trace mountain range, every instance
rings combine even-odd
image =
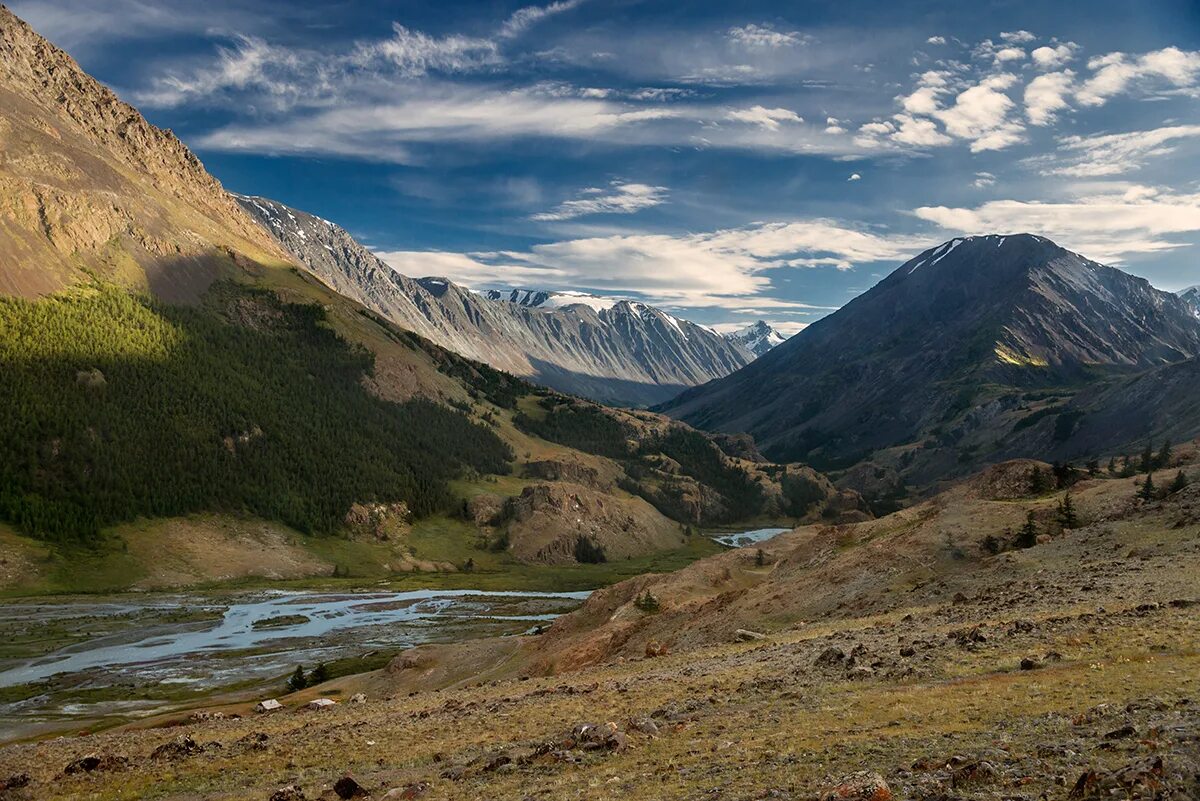
[[[979,236],[956,239],[926,251],[900,266],[872,289],[735,374],[683,393],[661,409],[704,429],[751,433],[770,458],[810,462],[821,469],[845,470],[862,465],[894,484],[904,481],[921,484],[961,472],[1024,448],[1023,454],[1080,456],[1089,451],[1127,447],[1147,434],[1134,418],[1112,419],[1102,442],[1072,435],[1121,394],[1110,390],[1113,381],[1185,380],[1192,374],[1183,366],[1200,354],[1200,322],[1184,297],[1157,290],[1146,281],[1073,253],[1040,236]],[[1200,434],[1200,409],[1191,408],[1173,422],[1178,436]]]
[[[455,352],[513,374],[565,392],[619,405],[648,405],[665,401],[684,389],[729,374],[749,363],[775,340],[771,331],[761,332],[753,342],[727,337],[643,303],[575,293],[516,289],[473,292],[443,277],[411,278],[400,274],[335,224],[263,197],[239,197],[240,204],[301,264],[336,291],[359,302],[401,326]]]

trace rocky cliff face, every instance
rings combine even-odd
[[[260,230],[176,136],[149,124],[137,111],[87,74],[66,54],[45,40],[8,10],[0,6],[0,292],[28,296],[52,292],[93,275],[150,290],[169,300],[191,300],[224,270],[253,269],[254,264],[284,263],[288,256]]]
[[[1072,253],[1039,236],[1020,235],[960,238],[920,254],[839,311],[814,324],[735,375],[685,393],[664,408],[669,413],[700,427],[752,433],[769,458],[812,462],[820,469],[844,469],[868,459],[901,469],[910,480],[924,481],[968,469],[996,453],[997,441],[1028,426],[1020,421],[1031,414],[1056,415],[1058,402],[1099,381],[1178,362],[1200,353],[1200,323],[1181,297],[1154,289],[1148,282]],[[1065,423],[1058,435],[1071,435]]]
[[[610,403],[644,405],[664,401],[684,389],[730,373],[750,362],[755,356],[739,342],[726,339],[708,329],[641,303],[608,300],[579,294],[517,290],[475,293],[442,278],[413,279],[399,274],[336,225],[266,198],[240,197],[240,201],[289,253],[335,290],[364,304],[392,321],[458,353],[557,389]]]

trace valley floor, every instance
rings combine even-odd
[[[181,719],[171,725],[11,746],[0,750],[0,780],[17,776],[11,799],[337,799],[348,774],[369,798],[808,799],[1193,799],[1200,796],[1200,540],[1193,494],[1144,518],[1097,523],[1016,555],[968,560],[957,570],[903,591],[891,585],[886,605],[842,609],[779,627],[760,640],[708,645],[652,658],[609,656],[596,666],[554,677],[528,677],[522,649],[537,646],[537,638],[511,638],[481,656],[462,648],[443,655],[444,665],[415,659],[320,689],[323,694],[366,692],[366,702],[307,712],[296,708],[313,693],[289,699],[286,711],[213,720]],[[851,793],[842,781],[861,772],[877,773],[893,794]],[[1081,492],[1087,497],[1128,492],[1123,480]],[[69,767],[90,754],[92,769]]]

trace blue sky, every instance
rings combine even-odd
[[[502,285],[590,291],[646,299],[701,322],[730,327],[763,317],[792,333],[868,288],[899,261],[931,244],[965,233],[1031,231],[1174,290],[1200,282],[1200,3],[1193,0],[905,2],[674,3],[625,0],[563,0],[541,5],[501,2],[235,2],[231,0],[21,0],[10,6],[158,124],[174,129],[231,190],[271,197],[336,221],[407,275],[445,275],[475,287]]]

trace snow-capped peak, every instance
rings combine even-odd
[[[558,309],[576,305],[587,306],[597,312],[609,309],[621,301],[615,298],[602,297],[581,292],[565,290],[556,292],[540,290],[513,288],[483,290],[479,293],[493,301],[504,301],[531,308]]]
[[[757,356],[761,356],[786,340],[785,336],[765,322],[760,320],[743,328],[725,335],[727,339],[738,342]]]

